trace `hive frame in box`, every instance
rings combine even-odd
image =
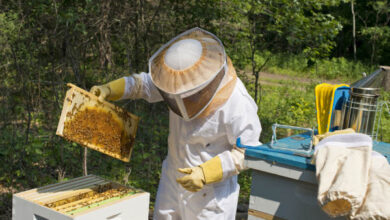
[[[57,128],[56,134],[65,138],[64,133],[65,122],[67,119],[67,114],[73,111],[74,107],[79,107],[83,105],[87,106],[92,107],[92,103],[101,107],[109,110],[113,112],[119,112],[123,113],[121,117],[127,117],[122,119],[124,124],[124,129],[128,128],[129,137],[131,141],[130,148],[128,153],[125,157],[119,154],[116,154],[91,143],[78,143],[80,144],[103,153],[120,160],[127,162],[129,162],[135,139],[139,118],[123,109],[109,102],[103,100],[99,100],[96,96],[70,83],[66,84],[71,88],[67,92],[64,100],[63,107],[59,122]],[[86,97],[82,101],[78,100],[75,100],[79,94]],[[88,99],[88,103],[82,102]]]
[[[44,204],[61,201],[80,195],[90,190],[98,185],[102,185],[107,183],[112,184],[116,187],[119,186],[132,189],[116,183],[108,181],[95,175],[88,175],[63,182],[50,185],[18,193],[13,195],[13,203],[12,220],[19,220],[31,219],[36,220],[88,220],[92,219],[113,220],[134,219],[139,220],[148,218],[149,206],[149,193],[138,190],[134,190],[134,194],[125,195],[125,196],[109,200],[104,203],[100,203],[96,205],[92,204],[88,207],[80,209],[76,212],[65,212],[56,211],[55,208],[49,208]]]

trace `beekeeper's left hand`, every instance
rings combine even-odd
[[[188,174],[183,177],[177,179],[177,182],[182,185],[182,187],[189,191],[194,192],[196,192],[202,189],[205,183],[205,179],[203,171],[201,167],[193,167],[189,168],[179,168],[178,171],[184,174]]]
[[[219,156],[215,156],[215,157],[196,167],[186,168],[179,168],[178,171],[185,174],[189,174],[181,178],[178,178],[177,181],[180,184],[187,190],[192,192],[196,192],[202,189],[205,184],[210,184],[218,182],[222,180],[223,174],[221,160]]]

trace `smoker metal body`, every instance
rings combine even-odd
[[[379,89],[373,88],[352,88],[350,98],[343,106],[343,112],[344,118],[342,124],[342,128],[353,128],[356,132],[363,133],[369,135],[373,137],[374,133],[374,126],[378,107],[377,104]]]
[[[114,187],[124,186],[111,182],[97,176],[92,175],[76,178],[68,181],[50,185],[18,193],[13,195],[12,220],[24,220],[26,219],[39,220],[117,220],[134,219],[141,220],[148,219],[149,205],[149,193],[137,190],[132,194],[124,195],[120,197],[103,200],[78,209],[77,212],[56,211],[56,208],[49,208],[46,204],[56,202],[63,205],[71,205],[71,199],[86,193],[91,192],[91,189],[108,184],[110,184]],[[67,200],[70,203],[66,204]]]

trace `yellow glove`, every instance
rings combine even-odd
[[[196,167],[186,168],[179,168],[178,171],[182,173],[187,174],[183,177],[177,179],[177,182],[182,185],[182,187],[189,191],[193,192],[197,192],[203,188],[204,184],[209,184],[213,183],[218,182],[222,180],[223,174],[222,166],[220,158],[217,156]]]
[[[333,132],[326,132],[325,134],[317,135],[313,137],[313,145],[317,145],[321,140],[330,136],[335,135],[342,134],[355,133],[354,129],[350,128],[342,130],[337,130]]]
[[[205,183],[205,180],[202,168],[200,167],[194,167],[190,168],[179,168],[178,171],[185,174],[189,174],[177,179],[177,182],[182,185],[182,187],[189,191],[194,192],[196,192],[202,189]]]
[[[123,96],[125,88],[125,81],[124,77],[119,79],[115,80],[103,85],[95,86],[91,88],[90,92],[95,95],[101,100],[105,100],[105,99],[114,101],[119,99]]]

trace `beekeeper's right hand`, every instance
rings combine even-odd
[[[119,79],[115,80],[103,85],[98,85],[91,88],[90,92],[95,95],[101,100],[111,100],[113,101],[118,100],[123,96],[125,89],[125,81],[124,77]]]

